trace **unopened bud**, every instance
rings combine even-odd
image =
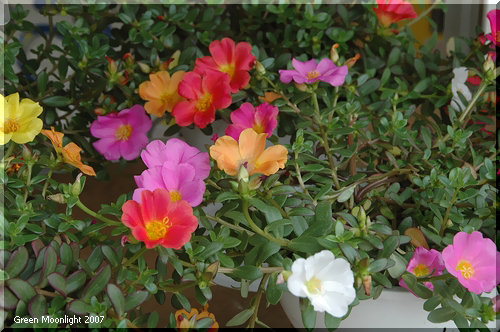
[[[137,64],[142,72],[146,74],[149,74],[151,70],[150,66],[144,63],[140,62],[137,63]]]
[[[288,279],[292,274],[292,272],[290,271],[285,270],[281,272],[278,276],[278,277],[277,284],[281,284],[278,281],[280,279],[280,275],[283,279],[283,281],[287,281]]]
[[[23,144],[22,149],[22,158],[27,161],[30,160],[31,160],[32,156],[33,156],[31,151],[30,150],[27,146]]]
[[[248,171],[244,165],[242,165],[239,170],[238,175],[238,181],[241,182],[247,182],[247,184],[249,180],[249,176]]]
[[[266,72],[266,70],[262,63],[258,61],[256,61],[256,63],[255,67],[257,72],[261,74],[265,74]]]
[[[66,202],[66,201],[63,194],[61,193],[57,193],[59,194],[55,194],[47,196],[49,200],[55,201],[57,203],[61,204],[65,204]]]
[[[357,61],[361,56],[360,54],[356,54],[355,56],[345,61],[344,65],[346,65],[349,69],[353,67]]]
[[[295,83],[295,87],[299,90],[304,92],[307,91],[307,85],[305,84],[299,84]]]
[[[80,180],[82,176],[82,173],[79,173],[74,183],[71,187],[71,192],[74,196],[78,196],[81,192],[82,186],[81,187],[81,182]]]
[[[117,65],[115,60],[107,56],[106,55],[106,59],[108,60],[108,72],[111,74],[113,74],[117,72]]]
[[[492,55],[490,54],[489,53],[486,60],[483,64],[483,69],[486,75],[486,78],[490,80],[495,80],[495,63],[492,58]]]
[[[171,69],[177,66],[178,64],[181,52],[179,49],[172,54],[169,65],[168,64],[168,69]]]
[[[372,291],[372,279],[371,275],[366,275],[362,277],[362,279],[363,287],[367,296],[370,296]]]
[[[125,62],[125,64],[127,64],[129,66],[133,65],[134,61],[134,59],[131,53],[129,52],[127,53],[122,57]]]
[[[99,115],[97,116],[102,116],[106,114],[106,110],[103,108],[98,107],[94,109],[94,114]]]
[[[249,189],[252,190],[258,189],[261,185],[262,183],[262,179],[260,175],[254,175],[256,176],[252,176],[249,182]]]
[[[330,52],[330,59],[335,63],[339,60],[339,56],[337,50],[336,50],[339,46],[339,44],[335,43],[337,44],[332,45]]]

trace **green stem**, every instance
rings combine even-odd
[[[333,118],[335,107],[336,107],[339,95],[338,93],[339,89],[338,85],[334,90],[334,94],[332,104],[332,109],[329,114],[328,117],[328,122],[331,122]]]
[[[242,209],[246,220],[254,232],[269,240],[270,241],[274,242],[284,247],[288,246],[289,242],[288,240],[284,239],[279,239],[272,236],[258,227],[253,221],[249,213],[249,207],[248,200],[244,198],[242,198]]]
[[[433,10],[436,5],[440,3],[440,1],[439,0],[435,2],[432,5],[424,11],[417,17],[411,21],[405,26],[408,27],[409,27],[417,22],[424,17],[431,11]]]
[[[217,217],[213,217],[209,215],[206,215],[207,219],[218,223],[231,229],[241,232],[247,232],[250,236],[255,234],[253,232],[242,227],[235,225],[232,224],[223,220],[222,219]]]
[[[4,149],[4,153],[2,157],[2,162],[11,155],[14,149],[15,145],[15,143],[11,141],[9,144],[9,147],[8,147],[6,152]],[[6,165],[5,166],[6,168]]]
[[[440,236],[443,237],[446,227],[448,219],[449,214],[457,198],[457,195],[460,189],[456,188],[452,196],[449,207],[447,209],[443,218],[440,230]]]
[[[141,256],[142,256],[147,249],[146,247],[142,247],[141,249],[136,252],[133,256],[128,259],[123,263],[122,264],[123,268],[124,267],[131,265],[134,262]]]
[[[48,188],[49,180],[50,180],[53,173],[53,169],[51,168],[50,168],[42,191],[42,197],[44,197],[45,199],[46,192]]]
[[[445,280],[451,277],[452,277],[452,275],[448,273],[442,275],[429,277],[419,278],[417,276],[417,280],[420,282],[430,282],[438,280]]]
[[[24,196],[24,202],[26,202],[28,195],[29,191],[28,187],[29,188],[31,184],[31,180],[33,164],[31,160],[30,162],[27,163],[27,166],[28,172],[26,184]]]
[[[296,176],[300,186],[305,194],[309,196],[313,202],[314,204],[315,202],[315,200],[314,200],[305,186],[303,179],[302,179],[299,166],[296,160],[298,159],[298,153],[296,150],[295,153],[294,165],[296,172]]]
[[[89,215],[105,223],[110,226],[118,226],[122,225],[122,223],[109,219],[91,210],[87,207],[79,200],[75,203],[79,208]]]
[[[249,324],[249,328],[250,328],[254,329],[256,320],[257,320],[258,312],[264,287],[267,281],[270,276],[270,274],[265,274],[260,282],[257,294],[255,298],[255,301],[253,305],[253,314],[250,320]]]

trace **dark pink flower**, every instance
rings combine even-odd
[[[439,252],[434,249],[428,250],[423,247],[417,247],[412,258],[409,263],[407,267],[407,271],[413,274],[418,277],[429,275],[434,276],[441,275],[445,267],[444,263]],[[399,282],[399,285],[407,289],[409,289],[402,278]],[[425,282],[424,285],[432,290],[433,286],[431,282]]]
[[[152,128],[152,120],[147,116],[143,107],[139,105],[135,105],[129,109],[125,109],[117,113],[113,113],[103,116],[98,116],[96,120],[91,124],[90,129],[91,134],[100,140],[93,143],[94,148],[108,160],[117,160],[122,157],[127,160],[132,160],[138,157],[141,150],[147,145],[148,141],[147,133]]]
[[[453,244],[448,246],[443,250],[442,255],[447,271],[458,279],[461,284],[470,291],[476,294],[480,294],[483,292],[490,292],[498,284],[497,278],[500,274],[500,254],[496,249],[495,243],[490,238],[483,238],[483,234],[478,231],[475,231],[470,234],[464,232],[460,232],[456,234],[453,240]]]
[[[314,59],[304,62],[299,61],[294,58],[292,60],[292,64],[295,70],[279,70],[280,80],[284,83],[290,83],[292,80],[297,83],[301,84],[305,83],[310,84],[318,81],[322,81],[330,84],[333,86],[339,86],[343,84],[348,72],[348,68],[346,65],[337,67],[329,58],[323,58],[318,64]]]
[[[253,128],[258,134],[263,133],[267,133],[267,137],[271,137],[273,131],[277,125],[277,117],[279,112],[278,108],[267,103],[263,103],[255,108],[249,103],[243,103],[240,108],[232,112],[230,116],[232,123],[226,130],[226,135],[233,137],[237,141],[240,134],[244,129]]]
[[[496,9],[489,11],[486,15],[490,22],[491,34],[487,34],[486,37],[496,45],[498,46],[500,44],[498,32],[499,28],[499,22],[497,19],[498,14],[500,10]]]

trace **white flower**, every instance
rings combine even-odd
[[[462,102],[459,96],[458,91],[464,96],[467,101],[471,101],[472,95],[465,83],[468,77],[468,71],[466,67],[458,67],[453,70],[454,76],[451,82],[452,86],[452,92],[453,96],[451,101],[451,105],[455,110],[460,111],[465,110],[466,106]]]
[[[352,303],[356,296],[355,290],[353,286],[354,280],[354,276],[349,263],[343,258],[335,258],[332,251],[324,250],[306,259],[300,258],[295,261],[292,266],[292,273],[287,282],[289,291],[294,295],[300,297],[308,297],[315,311],[321,312],[325,311],[331,315],[337,317],[342,317],[348,312],[348,305]]]

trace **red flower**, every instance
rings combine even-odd
[[[187,99],[187,101],[182,101],[176,104],[172,111],[172,115],[175,117],[176,123],[180,126],[187,126],[193,123],[200,128],[204,128],[215,120],[215,110],[228,107],[232,102],[229,83],[229,76],[218,72],[214,71],[209,74],[201,75],[195,72],[189,72],[185,74],[178,88],[179,94]]]
[[[405,19],[418,17],[413,7],[410,3],[403,0],[377,0],[378,8],[373,8],[382,26],[387,27],[393,23]]]
[[[144,242],[147,248],[153,248],[159,245],[168,248],[179,249],[190,240],[192,234],[196,229],[198,225],[198,220],[193,214],[191,206],[183,200],[172,202],[168,191],[164,189],[157,189],[154,191],[144,190],[142,193],[142,203],[140,204],[133,200],[127,201],[122,208],[123,213],[122,218],[122,222],[128,227],[132,229],[133,236],[138,240]]]
[[[252,46],[246,42],[242,42],[235,44],[233,40],[229,38],[224,38],[220,41],[216,40],[211,43],[209,47],[212,57],[208,56],[197,59],[194,71],[201,74],[210,71],[217,71],[227,73],[230,77],[231,92],[235,93],[248,84],[250,80],[250,76],[248,72],[255,64],[256,58],[252,53]]]

